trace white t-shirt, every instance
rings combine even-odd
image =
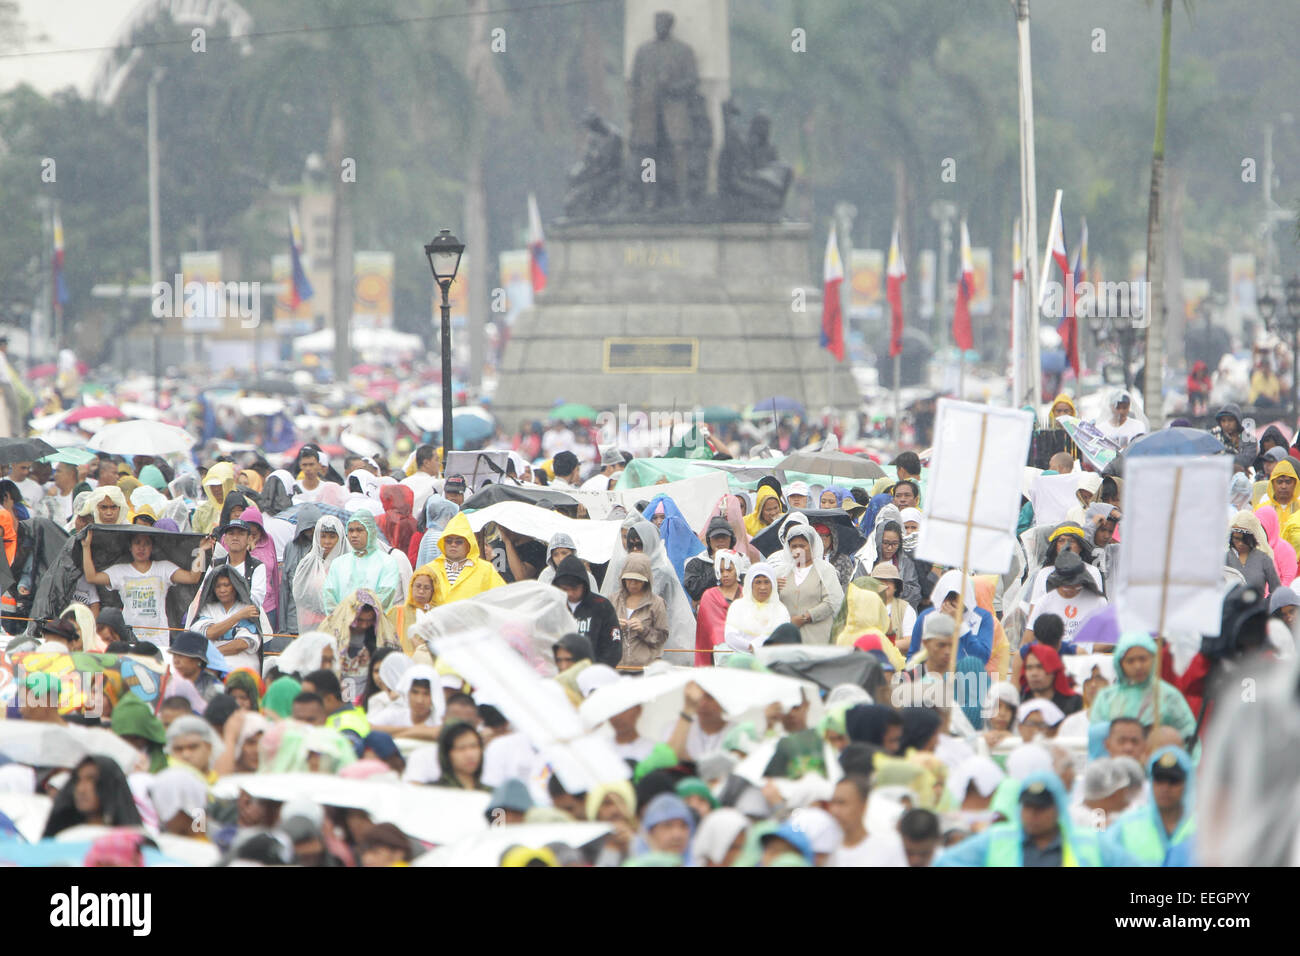
[[[538,752],[524,734],[518,731],[492,738],[484,749],[481,781],[484,785],[495,788],[509,779],[518,779],[528,784],[538,769]]]
[[[1084,588],[1074,598],[1063,598],[1057,590],[1049,591],[1035,603],[1033,613],[1026,625],[1031,630],[1039,616],[1046,613],[1055,614],[1061,618],[1065,626],[1063,640],[1072,642],[1085,621],[1094,614],[1107,606],[1107,599]]]
[[[1039,570],[1035,577],[1028,602],[1022,602],[1023,609],[1028,613],[1032,606],[1036,606],[1047,593],[1047,580],[1055,569],[1053,565],[1047,565]],[[1095,565],[1085,564],[1085,568],[1092,577],[1098,589],[1103,590],[1103,583],[1101,573]]]
[[[727,733],[732,729],[730,724],[725,724],[717,733],[709,734],[703,732],[698,719],[692,722],[686,738],[686,747],[688,758],[693,761],[704,755],[720,751]]]
[[[826,865],[833,867],[904,867],[908,865],[905,851],[900,837],[895,833],[886,833],[870,835],[859,843],[851,847],[843,845],[832,854]]]
[[[1122,447],[1137,437],[1146,433],[1147,429],[1141,422],[1131,416],[1127,417],[1123,424],[1116,426],[1108,415],[1105,420],[1096,422],[1096,426],[1102,435],[1113,440]]]
[[[111,587],[120,594],[123,604],[123,617],[126,623],[132,626],[140,640],[153,642],[161,649],[170,648],[170,635],[166,613],[166,596],[172,584],[172,575],[181,569],[171,561],[153,561],[146,572],[140,573],[129,563],[115,564],[105,570]]]
[[[232,670],[245,667],[252,669],[256,673],[260,673],[258,662],[258,648],[261,642],[256,634],[245,629],[237,631],[238,639],[250,641],[250,647],[234,655],[222,655]],[[230,610],[226,610],[220,603],[214,601],[202,607],[191,628],[206,636],[207,628],[229,617],[235,609],[244,605],[237,604]],[[225,637],[214,640],[208,639],[217,644],[226,642]]]
[[[83,574],[78,580],[74,588],[72,599],[76,602],[90,606],[101,603],[101,599],[98,591],[95,586],[90,584]]]
[[[19,489],[25,503],[33,507],[41,501],[45,496],[45,492],[42,485],[29,477],[15,483]]]

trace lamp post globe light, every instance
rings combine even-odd
[[[444,228],[431,242],[425,244],[424,249],[432,274],[440,290],[442,389],[442,442],[443,446],[442,467],[445,476],[447,457],[453,447],[451,347],[451,311],[449,297],[450,287],[456,276],[465,245]]]

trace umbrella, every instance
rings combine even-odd
[[[488,412],[476,407],[453,409],[453,435],[458,448],[463,443],[481,441],[490,437],[495,432],[495,421]]]
[[[0,755],[14,762],[39,767],[71,768],[87,756],[104,755],[117,762],[124,772],[130,773],[139,759],[139,752],[130,744],[110,731],[96,728],[16,720],[0,720]]]
[[[74,409],[63,418],[63,423],[72,424],[87,419],[123,419],[129,417],[125,412],[113,405],[95,405],[93,406],[85,406]]]
[[[599,416],[597,410],[590,406],[585,404],[569,402],[555,406],[548,412],[547,419],[553,421],[570,421],[593,420]]]
[[[701,409],[698,413],[699,419],[706,423],[726,423],[739,420],[742,416],[734,409],[722,406],[708,406]]]
[[[24,461],[34,461],[56,452],[56,448],[40,438],[2,438],[0,442],[0,465],[7,465]]]
[[[754,417],[766,414],[775,415],[779,413],[788,413],[802,417],[807,414],[802,403],[790,398],[778,395],[755,401],[752,407]]]
[[[514,845],[539,848],[552,843],[561,843],[578,850],[606,837],[612,828],[608,823],[583,822],[577,823],[518,824],[492,827],[448,846],[441,847],[416,859],[411,865],[425,867],[497,867],[504,852]]]
[[[798,513],[806,516],[808,525],[829,524],[838,527],[838,540],[840,552],[852,555],[865,544],[865,539],[861,532],[853,523],[852,516],[842,509],[798,509]],[[785,518],[774,522],[752,539],[753,545],[765,556],[781,550],[782,545],[779,535],[786,522]]]
[[[40,461],[53,464],[63,463],[73,465],[80,465],[93,461],[98,457],[93,453],[81,447],[66,446],[61,448],[53,454],[44,456]]]
[[[853,684],[873,693],[886,682],[886,676],[879,661],[873,656],[852,648],[809,645],[774,645],[757,648],[756,655],[772,672],[795,678],[812,681],[826,692],[842,684]]]
[[[108,425],[96,433],[87,444],[90,449],[123,456],[146,456],[157,457],[188,452],[195,442],[195,438],[183,429],[163,423],[136,419]]]
[[[52,806],[52,798],[43,794],[14,792],[0,792],[0,813],[9,818],[21,836],[29,842],[33,843],[40,840]]]
[[[1219,454],[1227,451],[1222,443],[1209,432],[1198,429],[1183,427],[1169,427],[1138,438],[1129,444],[1121,456],[1127,458],[1133,456],[1205,456]]]
[[[506,501],[514,501],[557,508],[562,507],[577,507],[579,501],[565,493],[537,486],[524,486],[501,483],[493,483],[475,494],[464,502],[462,510],[480,509]]]
[[[775,467],[777,471],[821,475],[849,480],[873,480],[886,477],[886,473],[880,466],[870,459],[835,451],[822,451],[820,452],[796,452],[781,460]]]
[[[79,867],[91,848],[93,842],[83,839],[72,843],[52,839],[29,843],[14,841],[0,841],[0,863],[14,866],[31,867],[43,867],[64,866]],[[149,846],[142,849],[145,866],[182,866],[189,865],[188,861],[170,858]],[[187,838],[178,838],[202,846],[207,845]]]

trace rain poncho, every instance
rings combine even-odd
[[[481,557],[476,537],[465,515],[458,513],[449,522],[438,538],[439,556],[427,565],[435,570],[435,604],[442,605],[470,598],[496,587],[504,586],[505,582],[490,562]],[[445,539],[451,536],[458,536],[468,541],[468,553],[453,585],[447,572],[447,559],[445,555]]]
[[[259,529],[260,537],[257,545],[250,545],[250,553],[266,567],[267,580],[266,585],[266,595],[261,608],[270,614],[278,609],[281,577],[280,562],[275,549],[274,541],[266,528],[261,511],[254,505],[249,505],[240,517],[247,524],[255,526]]]
[[[379,547],[375,517],[363,509],[350,514],[347,525],[360,524],[366,529],[367,539],[362,552],[352,551],[345,534],[342,540],[345,547],[345,552],[335,559],[327,571],[322,603],[327,615],[360,589],[371,590],[381,604],[381,616],[396,603],[400,595],[400,574],[396,562]]]
[[[658,529],[663,548],[678,577],[679,582],[684,582],[684,565],[687,560],[706,549],[690,527],[674,500],[667,495],[657,495],[647,505],[644,514],[649,520],[662,511],[664,520]]]
[[[284,633],[300,633],[296,601],[293,591],[294,576],[303,559],[313,551],[315,527],[322,514],[318,506],[310,503],[302,506],[297,512],[293,536],[285,546],[279,570],[280,584],[279,605],[282,610],[279,626]]]
[[[876,565],[881,560],[883,535],[886,530],[896,531],[900,544],[892,561],[902,578],[901,597],[916,610],[921,602],[921,590],[917,567],[902,545],[905,534],[901,512],[891,503],[886,503],[877,513],[873,529],[866,542],[855,555],[856,564],[853,570],[853,577],[869,576]]]
[[[438,539],[450,520],[459,513],[459,507],[440,495],[432,493],[424,504],[424,521],[426,530],[420,541],[418,550],[412,561],[415,566],[422,566],[429,563],[441,555],[438,546]]]
[[[1296,578],[1298,566],[1296,550],[1288,541],[1282,538],[1280,527],[1275,509],[1268,506],[1261,506],[1255,512],[1273,555],[1275,566],[1282,585],[1289,586]]]
[[[990,612],[979,607],[973,579],[968,575],[964,583],[962,606],[963,616],[959,642],[956,650],[957,658],[973,656],[987,663],[991,655],[994,638],[994,618]],[[941,613],[938,609],[949,595],[956,592],[962,581],[960,570],[950,570],[940,577],[932,591],[933,607],[927,608],[918,615],[913,631],[909,655],[914,655],[922,650],[922,637],[925,620],[930,614]]]
[[[130,523],[129,510],[125,497],[118,487],[110,485],[93,490],[78,512],[78,516],[91,516],[95,523],[101,523],[98,513],[99,504],[106,499],[110,500],[118,505],[119,510],[116,524],[124,525]]]
[[[721,517],[727,521],[735,538],[734,549],[743,553],[751,563],[762,560],[762,556],[750,542],[750,537],[747,527],[743,501],[738,495],[728,494],[719,499],[710,510],[706,518],[704,530],[700,533],[701,540],[707,547],[708,527],[714,517]]]
[[[555,579],[557,561],[554,557],[554,551],[558,548],[566,548],[576,553],[576,545],[571,536],[563,532],[557,532],[549,539],[547,547],[546,564],[539,574],[537,579],[540,584],[551,584]],[[599,594],[599,584],[588,569],[586,573],[591,592]]]
[[[1105,723],[1119,717],[1136,718],[1149,727],[1154,721],[1154,690],[1158,683],[1160,690],[1160,722],[1174,728],[1185,738],[1190,737],[1196,726],[1196,721],[1182,694],[1173,686],[1157,677],[1156,655],[1157,649],[1155,641],[1145,633],[1130,632],[1122,635],[1113,653],[1115,682],[1099,691],[1089,711],[1091,723]],[[1122,664],[1125,655],[1134,648],[1142,648],[1151,654],[1153,658],[1150,674],[1142,684],[1132,684],[1124,675]]]
[[[335,636],[320,631],[310,631],[302,634],[291,642],[278,658],[277,667],[281,674],[303,677],[315,670],[322,669],[322,652],[326,647],[334,648],[338,642]],[[335,653],[331,668],[337,675],[339,671],[339,660]],[[268,693],[268,698],[272,696],[271,692],[280,681],[275,681]]]
[[[411,515],[414,502],[414,493],[410,488],[398,483],[380,488],[379,498],[386,512],[377,520],[377,525],[389,543],[396,549],[404,553],[408,551],[412,537],[417,534],[416,519]]]
[[[1288,477],[1296,482],[1297,474],[1290,458],[1286,458],[1275,465],[1269,477],[1269,491],[1261,504],[1274,508],[1282,526],[1285,530],[1290,518],[1300,510],[1300,481],[1295,485],[1291,497],[1287,503],[1283,504],[1277,501],[1275,490],[1275,484],[1278,478]],[[1292,541],[1293,547],[1296,542]]]
[[[861,636],[870,632],[877,632],[884,638],[888,633],[890,621],[889,611],[880,596],[874,589],[851,583],[846,593],[845,607],[846,611],[844,624],[835,635],[834,644],[842,646],[850,646]]]
[[[803,644],[830,644],[834,618],[845,597],[836,569],[824,559],[820,536],[808,525],[803,522],[786,526],[783,530],[783,551],[773,556],[770,562],[778,578],[786,578],[786,585],[779,596],[792,618],[804,613],[811,614],[811,620],[800,628]],[[807,540],[810,546],[811,566],[801,583],[797,579],[795,560],[789,542],[797,536]]]
[[[1170,834],[1166,829],[1160,812],[1153,798],[1128,810],[1105,831],[1105,839],[1118,848],[1129,853],[1142,865],[1157,866],[1169,865],[1168,856],[1173,847],[1195,839],[1195,768],[1189,755],[1181,748],[1169,746],[1156,750],[1147,760],[1146,769],[1149,778],[1156,767],[1169,757],[1187,775],[1181,805],[1183,813]]]
[[[405,601],[391,610],[388,616],[401,645],[403,654],[410,655],[414,652],[415,644],[409,635],[410,629],[416,622],[419,614],[432,608],[436,597],[437,575],[436,568],[431,564],[415,569],[408,585]],[[433,584],[433,591],[427,604],[417,604],[414,593],[414,582],[421,577],[425,577]]]
[[[313,629],[325,618],[324,589],[328,570],[335,559],[348,548],[342,521],[330,515],[318,517],[314,528],[311,549],[297,564],[291,587],[294,599],[299,633]],[[339,537],[333,548],[327,553],[321,543],[321,535],[324,530],[331,530]]]
[[[776,499],[780,504],[780,497],[771,487],[764,485],[757,490],[754,508],[744,519],[745,528],[751,540],[771,523],[763,521],[761,517],[764,503],[769,499]],[[781,507],[778,511],[777,520],[785,509]]]
[[[689,599],[681,585],[676,573],[663,550],[659,536],[653,524],[638,514],[631,514],[621,523],[621,530],[635,530],[642,544],[643,552],[650,560],[653,580],[651,590],[665,601],[669,622],[669,637],[664,649],[690,649],[694,647],[695,620]],[[608,563],[600,593],[611,601],[620,588],[620,575],[628,554],[621,534],[615,541],[612,555]]]
[[[727,612],[724,634],[726,643],[735,650],[747,653],[752,647],[761,646],[777,627],[790,621],[789,612],[778,596],[777,576],[773,567],[764,561],[750,567],[745,579],[742,596],[732,603]],[[753,582],[760,577],[764,577],[771,583],[772,591],[767,601],[759,603],[753,596]]]
[[[196,532],[207,535],[215,528],[222,510],[222,503],[214,492],[214,488],[220,488],[222,492],[222,499],[234,491],[236,486],[236,478],[234,466],[228,462],[218,462],[204,476],[202,488],[206,500],[198,505],[191,519],[191,525]]]
[[[336,642],[335,657],[342,686],[342,700],[351,703],[362,695],[370,676],[370,662],[373,652],[382,647],[400,648],[400,643],[391,623],[374,595],[369,591],[362,589],[344,598],[321,624],[321,631],[332,636]],[[375,613],[372,647],[368,634],[359,642],[354,642],[352,628],[363,606],[369,606]]]

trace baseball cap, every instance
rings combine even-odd
[[[447,478],[444,487],[444,493],[464,493],[467,489],[467,483],[465,478],[460,475],[452,475]]]
[[[787,498],[793,494],[808,496],[811,493],[808,484],[802,481],[796,481],[786,485],[785,492]]]
[[[1187,778],[1186,772],[1179,763],[1176,754],[1168,751],[1157,760],[1151,771],[1151,778],[1153,782],[1161,782],[1177,784],[1185,782]]]
[[[1022,805],[1037,809],[1045,809],[1055,805],[1055,799],[1052,793],[1042,781],[1037,780],[1028,784],[1022,789],[1019,800]]]
[[[1263,457],[1266,461],[1279,462],[1288,457],[1288,449],[1278,446],[1274,446],[1264,453]]]

